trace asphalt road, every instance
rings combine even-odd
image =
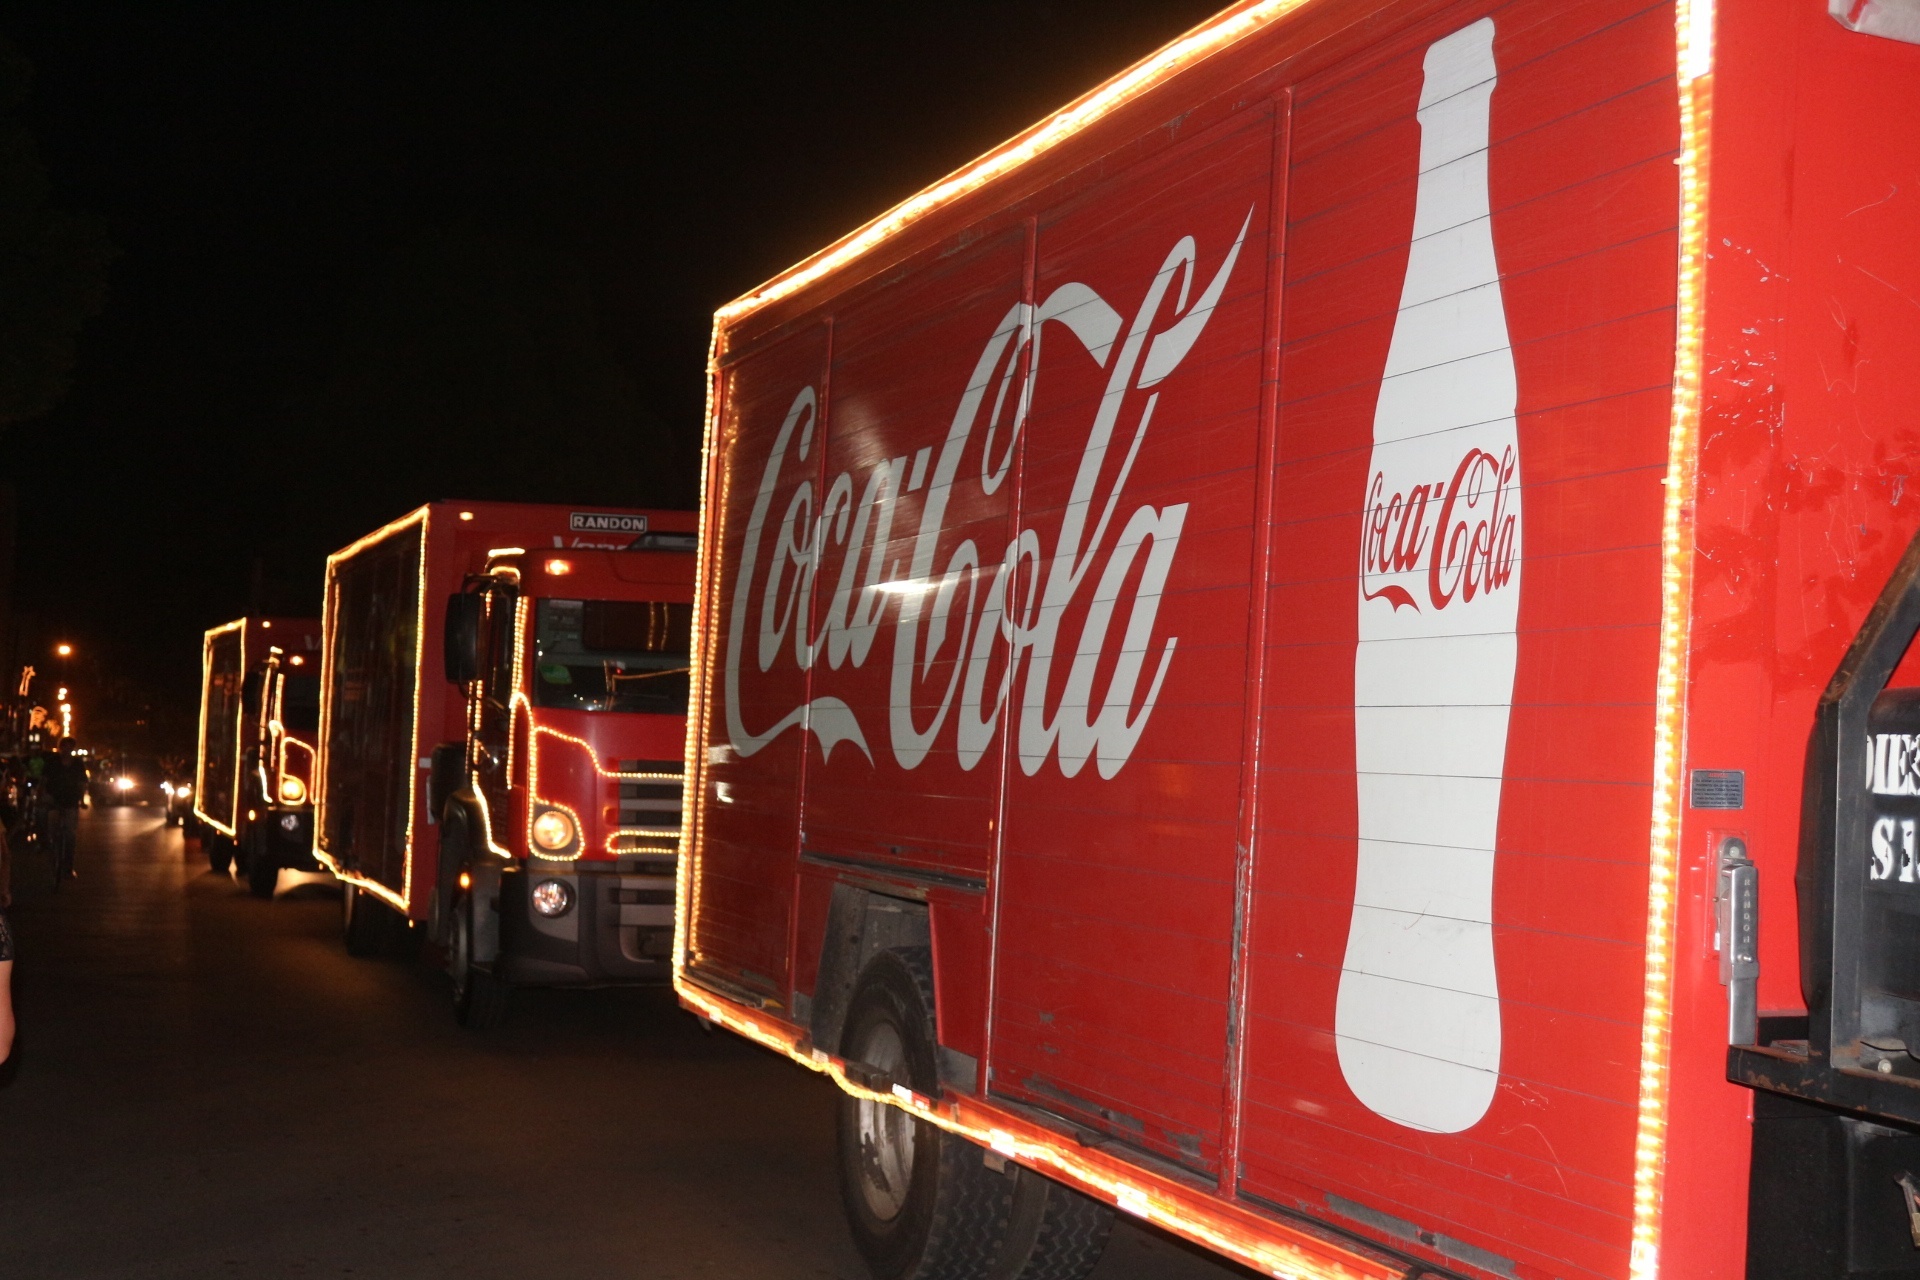
[[[15,871],[19,1037],[15,1061],[0,1071],[0,1271],[11,1280],[204,1277],[596,1278],[867,1277],[846,1235],[831,1171],[833,1086],[726,1033],[703,1033],[665,991],[521,992],[501,1029],[478,1038],[453,1025],[443,977],[418,964],[348,958],[339,939],[339,898],[329,885],[284,880],[276,901],[255,901],[147,809],[113,809],[83,816],[77,879],[55,895],[47,866],[29,857]],[[1129,1221],[1119,1227],[1096,1280],[1236,1280],[1247,1273]]]

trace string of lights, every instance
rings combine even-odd
[[[1676,9],[1677,71],[1680,109],[1680,221],[1675,365],[1662,529],[1662,614],[1657,675],[1652,814],[1650,835],[1643,1013],[1635,1147],[1630,1275],[1633,1280],[1655,1280],[1659,1273],[1669,1076],[1675,911],[1677,907],[1682,749],[1691,585],[1692,511],[1700,415],[1707,201],[1707,161],[1710,132],[1714,17],[1713,0],[1680,0]]]

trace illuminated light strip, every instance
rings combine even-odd
[[[477,772],[469,772],[469,783],[481,810],[483,825],[483,833],[488,851],[508,861],[514,861],[514,856],[511,851],[497,844],[493,836],[493,823],[490,807]]]
[[[720,385],[718,367],[721,326],[718,319],[710,335],[704,403],[704,428],[701,455],[699,531],[696,541],[696,557],[687,732],[683,738],[682,868],[676,879],[672,961],[675,986],[680,985],[691,953],[693,917],[699,906],[696,860],[702,824],[711,700],[709,628],[704,624],[709,616],[709,579],[719,527],[717,513],[727,509],[729,473],[713,468],[715,440],[720,430],[717,390]]]
[[[898,1108],[940,1128],[1066,1182],[1137,1217],[1282,1280],[1398,1280],[1406,1268],[1377,1263],[1336,1244],[1313,1237],[1110,1157],[1102,1159],[1094,1152],[962,1096],[950,1104],[932,1100],[900,1085],[883,1093],[858,1084],[847,1076],[844,1061],[817,1048],[801,1050],[799,1034],[764,1025],[749,1010],[689,982],[676,970],[675,988],[683,1002],[702,1016],[830,1078],[849,1096]]]
[[[588,753],[598,774],[605,778],[635,781],[675,782],[684,784],[684,777],[678,774],[638,771],[624,771],[603,767],[594,748],[585,739],[536,723],[532,718],[529,703],[529,723],[534,734],[557,738],[578,746]]]
[[[584,739],[538,724],[532,704],[524,689],[526,632],[529,601],[524,597],[517,597],[515,602],[514,646],[509,728],[510,750],[517,713],[524,712],[529,728],[529,743],[527,764],[526,845],[530,856],[553,862],[574,862],[583,859],[588,849],[587,833],[583,819],[577,811],[561,802],[542,798],[538,787],[539,736],[550,736],[577,746],[585,751],[596,774],[606,779],[629,776],[602,768],[597,751]],[[571,854],[546,852],[532,839],[537,807],[543,807],[565,813],[573,823],[576,831],[576,846]],[[609,839],[604,852],[615,853]]]
[[[277,718],[270,722],[269,731],[274,743],[275,777],[282,788],[291,771],[287,761],[292,749],[297,748],[306,752],[308,757],[307,776],[304,780],[296,774],[291,775],[307,787],[309,806],[312,798],[312,781],[315,775],[315,752],[313,746],[287,732],[282,721]],[[277,802],[281,802],[281,792],[276,789],[272,795]]]
[[[317,754],[313,746],[285,731],[283,726],[276,722],[275,727],[279,734],[279,744],[280,760],[279,771],[283,776],[288,772],[287,757],[292,749],[298,749],[306,752],[308,758],[307,779],[303,780],[310,783],[315,773],[315,760]]]
[[[430,542],[431,506],[422,508],[416,588],[416,638],[413,675],[412,722],[408,761],[408,804],[403,866],[402,913],[410,911],[406,903],[411,903],[414,862],[415,827],[420,804],[418,796],[419,784],[418,754],[420,746],[420,713],[424,667],[428,571],[427,560]]]
[[[278,673],[278,657],[283,651],[277,646],[269,646],[268,669],[270,676],[269,687],[271,691],[266,699],[264,729],[266,740],[266,749],[258,759],[257,767],[264,797],[269,805],[279,803],[280,787],[284,784],[284,771],[280,732],[281,727],[280,714],[284,688],[284,677]],[[271,780],[268,775],[269,764],[275,770]],[[256,744],[260,737],[256,733]]]
[[[1269,23],[1301,7],[1308,0],[1248,0],[1215,16],[1044,120],[717,311],[716,326],[742,318],[833,273],[944,206],[1029,163],[1096,123],[1100,119],[1140,98],[1173,75],[1239,42]]]
[[[638,840],[655,838],[645,833],[628,830],[617,830],[609,836],[608,843],[609,852],[626,853],[649,853],[678,856],[679,852],[677,832],[674,845],[643,844],[629,844],[617,843],[626,838]]]
[[[236,835],[234,827],[218,820],[205,812],[202,807],[206,793],[206,750],[212,667],[212,646],[215,637],[245,626],[246,619],[242,619],[210,629],[203,633],[203,675],[197,746],[198,750],[195,790],[191,808],[196,817],[207,826],[230,838]],[[244,666],[244,634],[242,640],[242,662]],[[237,793],[233,799],[237,807]]]
[[[408,758],[408,809],[404,851],[404,884],[410,897],[414,827],[418,779],[417,760],[421,671],[424,651],[427,533],[430,506],[423,505],[357,540],[327,557],[322,605],[321,634],[321,714],[319,738],[323,743],[330,740],[334,654],[336,567],[356,554],[415,524],[421,525],[416,632],[412,736]],[[315,810],[315,856],[341,880],[364,888],[407,912],[407,900],[382,884],[343,870],[323,844],[326,829],[327,771],[322,769],[311,791]]]
[[[380,882],[357,873],[345,870],[333,856],[318,848],[317,843],[312,856],[321,863],[341,882],[356,886],[382,899],[404,914],[408,908],[405,899]]]
[[[1630,1272],[1631,1280],[1655,1280],[1659,1273],[1669,1090],[1674,931],[1677,903],[1682,749],[1691,584],[1692,498],[1696,467],[1701,401],[1713,24],[1712,0],[1678,0],[1676,65],[1680,112],[1680,211],[1675,368],[1662,529],[1662,613],[1657,677],[1652,810],[1650,831],[1645,982],[1635,1149]]]
[[[525,704],[530,733],[528,768],[527,841],[531,855],[550,861],[579,861],[587,850],[586,831],[580,815],[568,805],[541,797],[538,786],[539,737],[548,736],[567,742],[585,751],[597,775],[602,778],[624,780],[677,781],[682,784],[684,814],[684,778],[674,775],[649,772],[628,772],[602,767],[597,751],[584,739],[540,724],[534,719],[530,700],[517,688],[513,696],[516,704]],[[535,805],[540,805],[563,812],[575,823],[579,842],[576,851],[570,855],[543,853],[531,837]],[[623,834],[656,838],[671,830],[678,839],[683,828],[615,828],[604,845],[605,852],[615,854],[614,839]]]
[[[244,733],[246,722],[244,689],[249,666],[247,638],[250,630],[241,619],[239,666],[236,674],[239,682],[233,725],[234,751],[232,788],[230,793],[233,810],[227,835],[236,837],[240,812],[242,807],[240,782],[243,770],[244,750]]]
[[[425,523],[430,507],[424,505],[399,517],[378,529],[358,539],[344,548],[327,556],[327,562],[329,567],[340,561],[350,558],[359,552],[416,523]]]
[[[534,764],[535,748],[533,729],[534,721],[531,702],[525,692],[526,600],[516,594],[514,605],[515,611],[513,627],[514,647],[510,678],[507,777],[510,785],[513,777],[514,751],[517,741],[517,716],[522,710],[526,714],[529,726],[529,767]]]

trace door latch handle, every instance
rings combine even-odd
[[[1735,1045],[1758,1044],[1758,869],[1749,857],[1745,839],[1729,835],[1718,844],[1718,877],[1715,901],[1716,934],[1719,945],[1719,981],[1728,988],[1729,1009],[1728,1042]]]

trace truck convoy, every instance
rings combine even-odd
[[[1920,1275],[1920,657],[1902,660],[1920,623],[1920,236],[1920,46],[1913,0],[1352,0],[1249,0],[719,312],[714,330],[676,986],[688,1008],[839,1082],[840,1179],[856,1240],[878,1277],[1072,1276],[1090,1269],[1114,1206],[1277,1277],[1722,1278]]]
[[[668,982],[679,840],[696,522],[693,513],[477,502],[436,502],[420,508],[329,557],[325,575],[318,856],[343,883],[346,945],[358,955],[382,951],[398,928],[418,925],[448,958],[456,1017],[476,1027],[497,1020],[510,986]]]
[[[224,874],[236,866],[256,896],[272,897],[281,867],[314,871],[312,799],[318,707],[320,624],[315,619],[246,617],[208,630],[203,637],[202,690],[192,812],[212,870]]]

